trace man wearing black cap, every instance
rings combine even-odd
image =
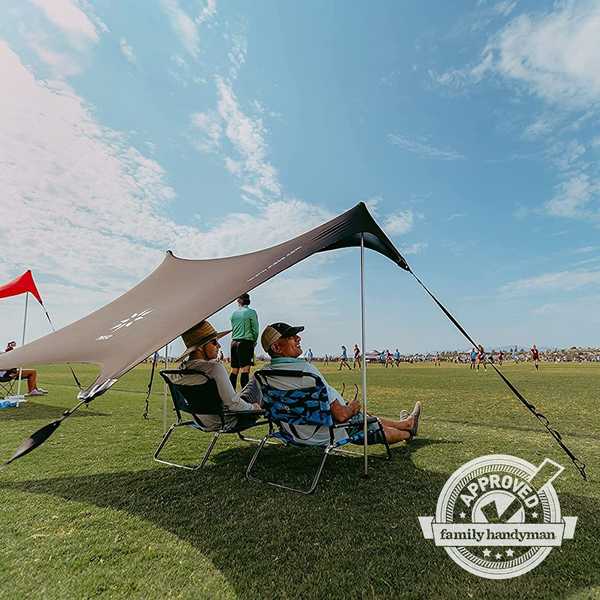
[[[335,389],[328,385],[323,376],[314,365],[299,357],[302,353],[300,333],[304,330],[304,326],[293,326],[279,322],[267,326],[261,336],[261,344],[271,358],[269,370],[296,370],[318,376],[327,387],[331,413],[336,423],[344,423],[351,420],[357,424],[362,423],[361,403],[357,400],[347,403]],[[407,417],[397,420],[378,418],[382,425],[387,442],[391,444],[412,439],[417,433],[422,404],[417,402],[412,412]],[[323,445],[329,443],[329,429],[323,426],[316,430],[312,425],[298,425],[285,431],[293,437],[298,436],[304,445]],[[279,389],[285,390],[309,387],[315,383],[311,377],[301,378],[282,376],[269,376],[269,383]],[[368,433],[368,443],[381,443],[378,433],[378,428],[371,424]],[[336,438],[344,438],[348,434],[340,428],[335,431]],[[255,396],[252,401],[262,404],[262,398]],[[288,428],[287,424],[282,423],[281,428]],[[251,384],[250,388],[260,387]],[[254,378],[252,384],[257,383]]]
[[[241,372],[241,388],[245,387],[248,382],[250,369],[253,362],[255,345],[258,338],[259,327],[257,314],[255,310],[249,307],[250,301],[249,293],[245,293],[237,298],[238,309],[234,311],[231,317],[232,340],[231,345],[231,365],[230,380],[234,390],[236,389],[238,372]]]

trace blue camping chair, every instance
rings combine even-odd
[[[193,369],[183,369],[179,370],[164,370],[159,373],[167,383],[177,417],[177,420],[164,435],[154,454],[154,460],[161,463],[181,468],[193,470],[200,469],[205,465],[219,438],[223,434],[235,434],[241,439],[248,442],[260,442],[261,440],[245,437],[242,432],[253,427],[266,424],[266,420],[256,421],[247,417],[258,417],[264,415],[264,411],[229,411],[224,406],[215,381],[204,373]],[[212,439],[200,463],[193,465],[185,465],[158,458],[174,431],[182,427],[189,428],[208,433],[213,433]],[[178,384],[171,379],[171,375],[186,375],[188,374],[200,374],[206,378],[206,382],[198,385],[190,385]],[[216,431],[208,429],[197,416],[198,414],[207,415],[215,415],[221,418],[221,427]],[[227,428],[225,418],[229,416],[241,417],[241,423],[232,428]],[[193,418],[186,420],[182,417],[182,413],[188,414]]]
[[[363,424],[353,420],[343,423],[335,423],[331,412],[326,386],[320,378],[313,374],[294,370],[263,370],[255,372],[255,377],[261,388],[263,396],[263,407],[266,411],[269,427],[269,431],[259,444],[246,470],[247,480],[259,482],[304,494],[311,494],[316,488],[328,456],[333,453],[342,453],[357,454],[342,451],[342,447],[350,443],[362,443]],[[265,444],[271,439],[275,439],[285,446],[323,448],[323,456],[310,485],[307,489],[301,489],[270,481],[263,480],[252,475],[252,471]],[[285,424],[294,434],[296,426],[305,425],[313,426],[315,432],[323,426],[329,429],[329,440],[321,446],[303,442],[301,436],[291,434],[280,425]],[[314,385],[300,389],[280,390],[269,383],[269,377],[285,377],[296,378],[309,377],[314,380]],[[368,424],[377,423],[382,441],[386,449],[386,459],[391,458],[390,448],[385,438],[383,427],[376,417],[368,417]],[[347,434],[343,437],[336,439],[336,430],[345,429]]]

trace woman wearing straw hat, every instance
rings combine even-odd
[[[185,359],[181,366],[182,369],[192,369],[198,371],[198,374],[188,374],[173,376],[173,382],[182,385],[197,385],[205,383],[208,376],[215,381],[225,409],[232,411],[239,411],[260,410],[260,405],[247,403],[238,396],[232,386],[225,368],[222,363],[216,361],[220,347],[219,339],[229,334],[230,330],[219,332],[207,321],[202,321],[182,334],[182,338],[186,346],[186,350],[177,360],[179,361]],[[228,415],[225,419],[225,425],[228,430],[239,425],[250,425],[257,420],[258,416],[248,415],[237,417]],[[204,415],[198,414],[198,418],[208,430],[218,430],[221,426],[220,416],[214,415]]]

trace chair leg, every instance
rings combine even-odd
[[[174,423],[164,435],[154,454],[154,460],[157,462],[168,465],[189,470],[197,470],[203,467],[208,459],[220,435],[220,432],[216,432],[207,449],[200,463],[195,465],[186,465],[164,460],[164,459],[159,458],[160,453],[166,445],[170,437],[174,431],[179,425]]]
[[[211,441],[208,447],[198,468],[202,468],[204,466],[208,459],[211,453],[219,438],[220,434],[220,432],[216,432]]]
[[[253,481],[266,484],[275,487],[307,495],[312,494],[316,489],[326,461],[328,456],[333,450],[333,446],[327,446],[323,452],[323,456],[311,484],[308,489],[301,489],[274,482],[261,479],[252,475],[251,473],[252,469],[257,461],[259,455],[264,446],[267,442],[270,436],[269,434],[263,438],[253,456],[246,470],[246,477],[249,481]]]

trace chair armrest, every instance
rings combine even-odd
[[[258,410],[237,411],[225,410],[223,411],[223,415],[230,416],[253,415],[260,416],[266,414],[266,410],[260,409]]]

